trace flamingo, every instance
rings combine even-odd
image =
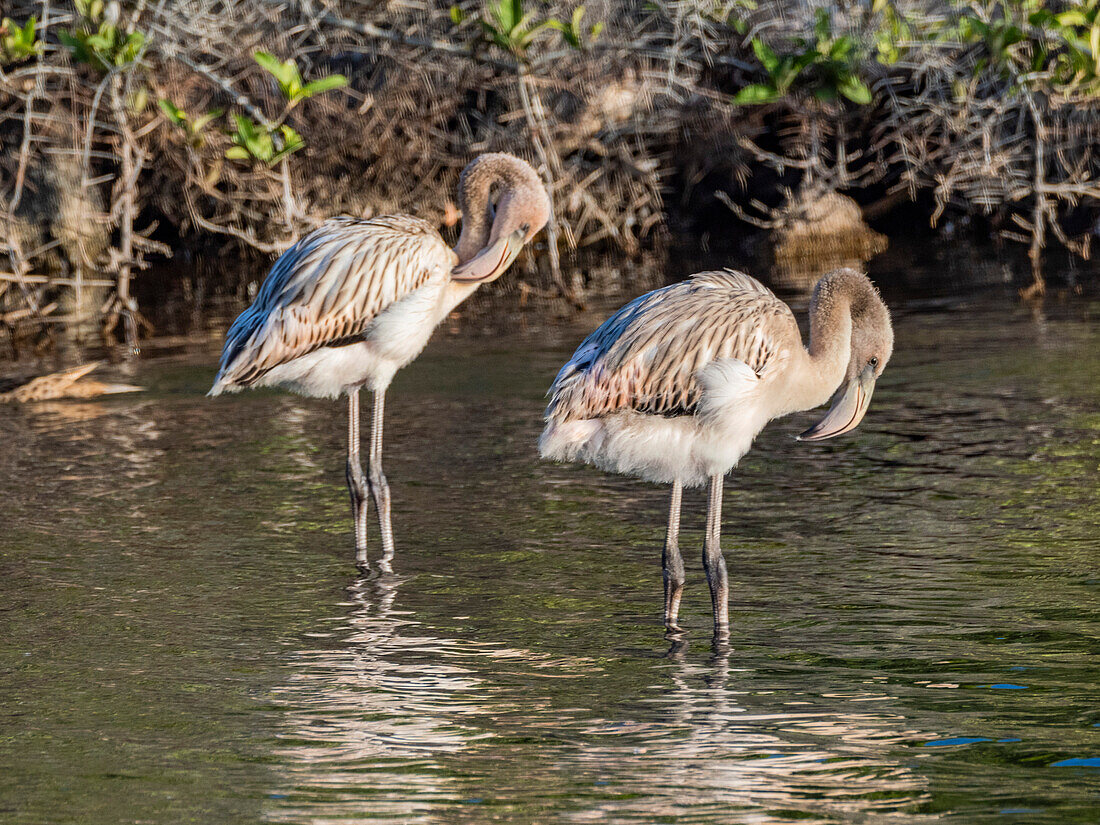
[[[829,413],[797,438],[814,443],[855,429],[867,411],[875,384],[894,350],[890,313],[869,278],[857,271],[843,267],[818,280],[810,304],[810,341],[805,347],[793,312],[768,289],[749,275],[729,270],[702,272],[685,281],[647,293],[625,305],[584,340],[552,384],[538,451],[545,459],[588,463],[608,471],[673,485],[663,557],[664,621],[668,634],[679,635],[678,614],[685,578],[678,543],[682,489],[710,484],[703,562],[711,594],[716,639],[728,639],[728,578],[720,543],[723,479],[750,448],[755,437],[771,419],[822,405],[837,391]]]
[[[540,178],[526,162],[508,154],[494,153],[479,155],[462,171],[457,194],[464,221],[458,243],[452,251],[429,222],[407,215],[383,216],[365,220],[344,217],[331,219],[293,245],[277,259],[253,303],[237,317],[227,333],[219,370],[208,396],[252,387],[277,386],[311,397],[348,397],[348,448],[346,475],[352,503],[357,567],[367,571],[367,493],[373,498],[380,526],[383,571],[391,568],[394,547],[389,486],[382,468],[382,441],[385,392],[397,371],[415,359],[446,315],[480,286],[498,278],[549,219],[551,204]],[[365,387],[374,394],[367,474],[363,470],[360,458],[359,390]]]

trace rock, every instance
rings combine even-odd
[[[887,238],[869,228],[863,220],[859,205],[851,198],[833,191],[802,193],[790,202],[779,226],[774,230],[773,249],[777,280],[785,286],[801,289],[810,288],[821,275],[842,266],[861,266],[873,256],[885,250],[888,244]]]

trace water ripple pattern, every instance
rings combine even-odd
[[[209,401],[212,353],[140,362],[132,379],[148,393],[99,401],[0,407],[0,617],[0,819],[7,823],[206,823],[696,823],[1094,823],[1100,800],[1100,718],[1096,640],[1100,633],[1100,337],[1096,303],[1083,298],[1034,313],[1002,300],[897,304],[897,349],[864,423],[854,435],[816,447],[792,441],[812,415],[772,425],[728,482],[723,537],[731,584],[731,645],[711,647],[709,594],[699,563],[704,501],[686,495],[682,545],[689,568],[682,612],[687,641],[668,643],[661,630],[660,554],[667,490],[586,469],[539,463],[534,450],[545,387],[594,316],[549,336],[463,340],[443,336],[399,378],[387,421],[398,572],[364,580],[354,572],[342,459],[343,406],[263,392]]]

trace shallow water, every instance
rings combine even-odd
[[[344,407],[265,391],[208,401],[212,350],[139,362],[127,377],[150,391],[112,400],[0,407],[0,565],[0,820],[12,823],[672,822],[1096,822],[1100,805],[1100,571],[1100,357],[1099,304],[1080,297],[1033,312],[997,296],[930,307],[898,300],[897,348],[864,425],[851,436],[814,448],[791,440],[812,416],[773,423],[728,482],[723,535],[731,579],[731,648],[711,649],[708,590],[698,561],[704,502],[698,492],[685,496],[686,646],[671,646],[662,636],[660,562],[666,490],[586,469],[542,464],[533,453],[545,387],[595,315],[546,336],[469,340],[442,337],[396,381],[388,402],[385,463],[395,501],[396,574],[366,581],[355,576],[343,471]]]

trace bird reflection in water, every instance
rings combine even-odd
[[[310,634],[310,647],[295,654],[296,674],[274,693],[284,727],[273,754],[280,780],[266,817],[272,821],[352,821],[367,815],[382,822],[480,821],[467,806],[484,800],[517,812],[554,810],[563,820],[648,821],[664,817],[694,816],[713,822],[741,810],[761,822],[779,822],[795,815],[813,820],[854,821],[911,811],[928,799],[926,779],[895,755],[921,733],[908,729],[904,715],[891,711],[891,697],[875,688],[840,695],[790,691],[791,674],[777,675],[734,657],[728,644],[693,650],[685,639],[676,640],[663,659],[625,653],[616,665],[580,656],[556,657],[530,650],[432,635],[400,602],[401,578],[391,574],[357,581],[349,590],[349,613],[333,640],[325,633]]]
[[[300,821],[301,817],[322,815],[330,822],[361,816],[368,807],[375,822],[437,821],[428,814],[442,802],[461,799],[457,781],[441,761],[467,749],[472,743],[493,736],[465,720],[484,714],[493,690],[464,663],[473,656],[524,657],[527,651],[512,651],[488,644],[435,637],[423,632],[410,613],[401,609],[397,598],[403,577],[389,573],[360,578],[348,589],[350,614],[336,644],[297,652],[297,672],[274,696],[282,709],[285,729],[275,754],[280,762],[284,791],[272,796],[283,800],[267,816],[274,821]]]
[[[588,746],[580,759],[592,772],[605,773],[612,764],[617,778],[606,782],[613,799],[597,801],[575,815],[575,820],[640,821],[693,816],[716,822],[739,811],[753,822],[780,823],[795,818],[812,821],[876,821],[874,817],[910,813],[928,800],[927,779],[887,753],[920,734],[904,728],[904,717],[887,711],[851,710],[851,703],[889,696],[814,697],[807,693],[803,702],[760,687],[764,679],[751,668],[731,665],[731,646],[721,641],[710,645],[709,655],[701,656],[684,636],[673,639],[664,657],[669,685],[646,701],[661,723],[637,727],[629,747],[620,744],[611,727],[590,730],[604,735]]]

